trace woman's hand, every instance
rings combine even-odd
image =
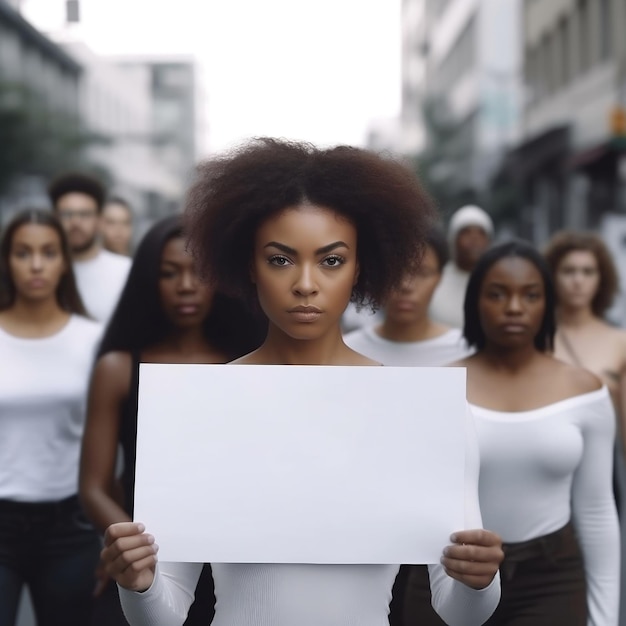
[[[153,536],[145,533],[145,525],[131,522],[114,523],[107,528],[104,537],[104,547],[101,553],[101,558],[106,571],[118,584],[127,589],[140,592],[147,590],[153,582],[158,548]]]
[[[483,589],[489,585],[497,572],[504,557],[501,538],[491,531],[482,529],[458,531],[451,536],[452,545],[445,547],[441,561],[447,574],[451,577],[474,589]]]

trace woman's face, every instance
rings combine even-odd
[[[532,262],[520,257],[506,257],[495,263],[486,273],[482,283],[479,295],[479,315],[481,326],[485,335],[487,344],[503,347],[519,347],[532,344],[542,325],[545,309],[545,288],[542,275]]]
[[[17,296],[31,301],[42,300],[56,296],[56,292],[60,282],[67,269],[67,264],[63,256],[62,244],[58,232],[51,226],[33,223],[20,226],[14,231],[9,252],[9,268]]]
[[[405,275],[399,288],[393,292],[388,299],[385,306],[385,315],[388,321],[400,324],[409,324],[421,320],[426,314],[432,297],[441,277],[441,273],[437,257],[432,248],[428,246],[415,273]]]
[[[185,243],[182,237],[176,237],[169,240],[165,245],[162,253],[159,278],[159,290],[162,307],[167,317],[175,327],[186,328],[201,325],[210,312],[213,298],[213,290],[198,278],[192,257],[185,249]]]
[[[355,226],[334,211],[317,205],[301,204],[287,209],[268,218],[256,231],[251,278],[256,285],[259,302],[271,324],[293,339],[307,340],[323,337],[328,331],[336,331],[358,278],[357,235]]]
[[[592,302],[598,290],[600,282],[600,274],[598,265],[595,255],[590,251],[579,250],[570,252],[563,257],[559,263],[555,275],[555,284],[558,302],[565,307],[578,309],[591,307]]]

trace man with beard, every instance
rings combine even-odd
[[[448,230],[448,238],[451,256],[451,260],[444,266],[440,283],[432,299],[429,314],[432,319],[440,323],[453,328],[463,328],[464,318],[464,301],[466,288],[470,274],[481,256],[489,246],[494,230],[493,223],[489,215],[482,209],[473,205],[467,205],[455,212],[451,218]]]
[[[99,238],[101,215],[105,197],[105,189],[97,179],[81,173],[67,173],[53,180],[48,187],[48,193],[55,212],[59,218],[67,234],[73,261],[73,268],[81,297],[90,316],[101,322],[106,324],[114,309],[125,283],[131,263],[130,259],[110,252],[104,249]]]

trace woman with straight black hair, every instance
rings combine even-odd
[[[526,242],[514,241],[493,247],[482,256],[470,278],[465,299],[465,338],[478,352],[457,364],[468,368],[468,397],[476,422],[481,460],[479,494],[485,524],[502,535],[505,557],[501,568],[502,599],[493,616],[486,622],[490,626],[551,626],[558,623],[573,626],[616,626],[618,622],[620,550],[618,522],[612,492],[612,467],[615,420],[608,391],[592,373],[554,359],[551,353],[555,330],[555,294],[549,270],[541,255]]]
[[[180,215],[162,219],[148,231],[138,248],[123,292],[105,333],[92,376],[80,474],[80,493],[86,511],[101,532],[113,523],[132,519],[134,488],[136,429],[139,363],[220,363],[228,361],[258,346],[262,339],[265,323],[251,314],[242,303],[219,293],[198,278],[192,258],[185,249]],[[213,613],[213,595],[210,568],[206,566],[200,582],[199,602],[193,606],[187,624],[208,624]],[[110,585],[96,611],[96,624],[125,624],[114,584]],[[123,469],[120,483],[116,481],[115,472],[118,443],[123,451]]]
[[[77,476],[89,373],[101,334],[101,326],[87,317],[75,283],[68,244],[61,224],[51,212],[43,210],[26,210],[16,215],[5,229],[0,245],[0,273],[2,301],[0,305],[0,625],[14,625],[23,586],[28,587],[39,626],[83,626],[89,623],[93,605],[94,574],[100,549],[99,535],[82,513],[79,501]]]

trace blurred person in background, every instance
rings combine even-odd
[[[131,206],[125,200],[120,197],[115,196],[110,198],[104,206],[101,217],[100,230],[103,247],[107,250],[116,254],[127,256],[131,256],[131,247],[133,232],[133,214]]]
[[[465,291],[470,275],[478,260],[489,246],[494,233],[493,223],[489,215],[482,209],[473,205],[468,205],[461,208],[453,214],[448,227],[448,240],[451,258],[443,269],[442,276],[431,302],[430,311],[430,317],[435,321],[453,328],[463,328],[463,306]]]
[[[84,516],[79,503],[77,477],[89,373],[101,334],[101,326],[87,317],[75,284],[69,249],[62,226],[50,211],[30,210],[17,214],[7,227],[0,243],[0,271],[3,299],[0,305],[0,625],[14,625],[23,585],[28,587],[39,626],[73,625],[82,626],[89,623],[93,603],[94,573],[99,558],[100,544],[98,533]]]
[[[388,298],[383,308],[384,314],[382,323],[368,326],[344,335],[344,341],[349,347],[385,365],[394,366],[439,366],[461,359],[470,353],[463,339],[461,329],[450,328],[429,318],[429,306],[434,293],[441,279],[442,271],[448,260],[448,246],[444,234],[438,229],[433,229],[426,235],[424,255],[414,273],[407,273],[398,288]]]
[[[131,263],[129,258],[108,251],[103,248],[99,235],[102,211],[105,199],[105,190],[101,183],[93,177],[82,173],[69,173],[60,176],[52,181],[48,188],[48,194],[55,212],[65,229],[72,254],[73,268],[80,294],[89,315],[105,324],[113,312],[126,280]]]
[[[265,323],[249,314],[241,303],[219,294],[198,279],[192,259],[185,249],[180,216],[172,216],[157,222],[144,237],[139,247],[117,308],[107,328],[92,377],[80,473],[80,493],[87,514],[102,533],[112,523],[132,520],[133,506],[139,363],[225,363],[259,346],[264,335]],[[103,576],[98,594],[104,597],[97,603],[93,624],[105,625],[126,624],[119,602],[116,586]],[[214,599],[210,566],[205,567],[199,582],[198,600],[191,608],[186,624],[207,626],[212,619]],[[124,460],[120,486],[117,482],[115,472],[118,443],[122,446]]]
[[[610,393],[619,418],[622,451],[626,452],[626,332],[607,323],[604,318],[618,290],[619,281],[617,271],[610,253],[600,238],[590,233],[560,232],[553,236],[544,253],[551,270],[555,284],[557,297],[557,329],[555,341],[555,356],[564,361],[590,370],[604,382]]]
[[[479,499],[486,525],[501,535],[505,557],[501,566],[502,599],[493,616],[485,623],[489,626],[555,626],[618,626],[620,550],[618,521],[611,487],[615,418],[608,390],[593,373],[554,358],[551,354],[555,329],[555,292],[549,269],[539,252],[527,243],[514,241],[496,246],[484,254],[473,271],[466,292],[464,337],[478,352],[456,364],[467,368],[468,398],[476,425],[480,451]]]
[[[383,308],[384,316],[382,323],[356,330],[344,336],[345,343],[354,350],[388,366],[441,366],[466,357],[471,353],[459,328],[450,328],[432,320],[428,311],[433,294],[441,278],[442,269],[449,260],[448,245],[446,238],[439,228],[431,228],[425,239],[425,250],[419,264],[414,273],[407,273],[400,285],[388,298]],[[432,608],[427,565],[402,565],[394,585],[389,617],[391,626],[406,624],[403,614],[405,606],[412,606],[416,602],[405,597],[409,578],[411,585],[409,592],[425,598],[431,620],[436,624],[445,624]],[[413,624],[421,624],[420,615],[415,615]]]

